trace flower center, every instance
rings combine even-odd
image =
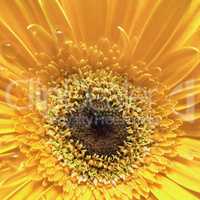
[[[81,72],[77,74],[66,75],[59,83],[52,86],[51,94],[49,96],[49,109],[46,117],[47,137],[47,143],[51,146],[53,155],[55,155],[63,166],[70,168],[77,176],[78,181],[81,182],[86,179],[91,181],[104,182],[116,181],[131,172],[136,165],[143,165],[142,160],[148,153],[152,143],[151,136],[154,128],[153,117],[153,111],[151,105],[151,99],[147,89],[134,86],[125,76],[118,75],[104,70]]]
[[[87,153],[91,155],[95,153],[99,155],[109,155],[116,154],[119,146],[123,145],[126,140],[127,135],[127,131],[126,129],[127,125],[120,112],[116,111],[107,110],[106,107],[102,109],[94,108],[95,107],[87,104],[84,108],[74,113],[69,117],[70,121],[69,126],[72,132],[72,138],[76,141],[80,141],[87,148]]]

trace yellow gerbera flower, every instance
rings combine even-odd
[[[0,5],[0,142],[0,199],[7,200],[68,200],[72,199],[91,200],[119,200],[124,199],[173,200],[200,200],[200,81],[199,77],[200,69],[200,34],[199,30],[200,22],[200,0],[80,0],[1,0]]]

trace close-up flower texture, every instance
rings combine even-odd
[[[200,199],[200,0],[0,0],[0,200],[196,200]]]

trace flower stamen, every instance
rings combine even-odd
[[[151,107],[151,101],[146,88],[137,87],[128,81],[125,76],[120,76],[104,70],[97,70],[95,71],[81,72],[67,76],[59,83],[53,86],[51,92],[49,99],[49,109],[46,118],[46,122],[48,143],[52,149],[53,155],[57,157],[63,166],[67,166],[73,171],[78,182],[83,182],[87,180],[100,183],[110,183],[110,180],[119,180],[133,171],[132,165],[141,165],[143,159],[148,153],[152,143],[151,136],[154,127],[152,122],[153,118],[153,111]]]

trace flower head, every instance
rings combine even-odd
[[[200,198],[200,178],[199,121],[199,73],[200,69],[199,44],[199,26],[200,2],[195,0],[159,1],[104,0],[100,1],[88,0],[53,0],[17,1],[2,0],[0,18],[0,139],[0,199],[54,199],[58,200],[71,199],[97,200],[104,199],[146,199],[150,200],[177,199],[185,199],[196,200]]]

